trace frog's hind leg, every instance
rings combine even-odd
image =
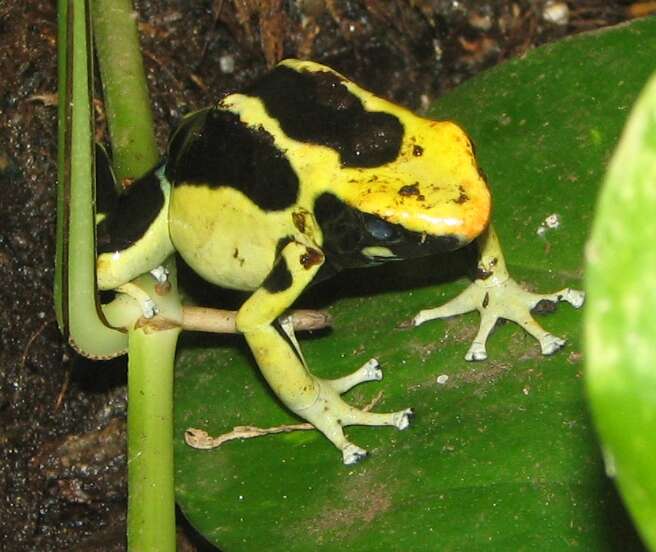
[[[345,403],[340,395],[353,386],[365,381],[378,380],[382,375],[376,363],[368,363],[353,374],[333,381],[320,379],[309,372],[291,325],[287,318],[277,319],[293,302],[313,278],[323,260],[323,256],[313,244],[297,239],[286,244],[281,251],[269,275],[262,284],[241,307],[236,320],[237,328],[244,334],[261,372],[274,392],[289,409],[309,422],[326,435],[341,452],[345,464],[355,463],[366,456],[366,451],[349,442],[342,431],[345,425],[359,424],[370,425],[393,425],[400,429],[407,427],[411,416],[410,410],[387,414],[375,414],[359,410]]]

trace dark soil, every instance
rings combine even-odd
[[[78,357],[61,339],[54,319],[52,290],[54,254],[56,158],[56,10],[54,0],[0,1],[0,394],[0,541],[5,551],[121,550],[125,549],[125,362],[92,363]],[[594,0],[572,1],[568,20],[559,25],[544,19],[545,1],[363,0],[137,0],[139,18],[161,149],[171,128],[183,114],[216,100],[221,94],[249,82],[284,56],[308,57],[330,65],[374,91],[416,109],[482,69],[565,35],[616,23],[637,15],[647,3]],[[206,549],[199,538],[181,530],[180,550]]]

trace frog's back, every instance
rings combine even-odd
[[[172,242],[188,264],[202,276],[213,283],[226,287],[249,290],[257,288],[270,271],[273,264],[277,243],[291,231],[289,209],[296,205],[299,194],[299,181],[286,156],[274,143],[270,134],[263,129],[245,126],[237,114],[215,106],[190,115],[179,127],[171,140],[166,175],[172,186],[169,225]]]

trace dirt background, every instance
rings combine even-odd
[[[126,395],[124,361],[92,363],[78,357],[63,343],[56,326],[53,309],[56,158],[56,3],[44,0],[0,1],[0,493],[0,541],[5,551],[124,551],[126,494],[125,435]],[[328,64],[375,92],[417,110],[424,108],[436,97],[485,68],[566,35],[610,25],[653,11],[656,3],[588,0],[574,2],[437,0],[136,0],[160,147],[164,152],[167,136],[180,117],[253,80],[283,57],[304,57]],[[180,515],[179,550],[214,550],[188,527]],[[104,138],[102,102],[98,96],[98,138]]]

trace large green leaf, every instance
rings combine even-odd
[[[496,550],[638,550],[642,548],[605,472],[585,405],[581,381],[580,334],[581,313],[568,306],[541,320],[548,329],[569,339],[569,347],[552,357],[540,357],[536,343],[512,323],[499,328],[489,342],[490,361],[472,364],[462,360],[478,323],[475,315],[427,324],[413,330],[400,331],[396,325],[420,309],[443,302],[466,286],[466,280],[444,283],[460,264],[462,254],[346,274],[311,291],[305,303],[329,305],[335,320],[334,331],[302,340],[308,363],[320,377],[344,375],[372,356],[379,358],[386,373],[383,382],[362,385],[349,394],[353,404],[365,405],[380,389],[385,393],[376,408],[382,411],[414,406],[419,412],[412,428],[404,432],[380,428],[352,428],[347,431],[354,442],[372,451],[372,456],[360,465],[345,468],[333,446],[317,432],[300,432],[231,443],[212,451],[192,450],[182,442],[186,427],[199,427],[218,435],[238,425],[270,426],[295,420],[270,394],[238,337],[189,346],[180,353],[176,379],[176,460],[178,501],[193,525],[225,551],[278,550],[476,550],[485,547]],[[656,20],[645,21],[548,46],[479,76],[439,101],[435,116],[457,120],[471,133],[495,196],[495,224],[515,277],[545,291],[580,283],[584,247],[601,176],[629,109],[656,60]],[[561,225],[543,235],[536,233],[544,218],[558,213]],[[444,386],[435,381],[442,373],[450,377]]]
[[[647,542],[656,551],[656,472],[653,467],[656,456],[656,371],[653,366],[656,355],[656,250],[653,245],[656,234],[654,211],[656,207],[656,77],[654,77],[638,102],[609,169],[590,243],[587,280],[590,292],[590,302],[586,319],[587,378],[593,412],[604,443],[609,466],[617,475],[619,486]]]

